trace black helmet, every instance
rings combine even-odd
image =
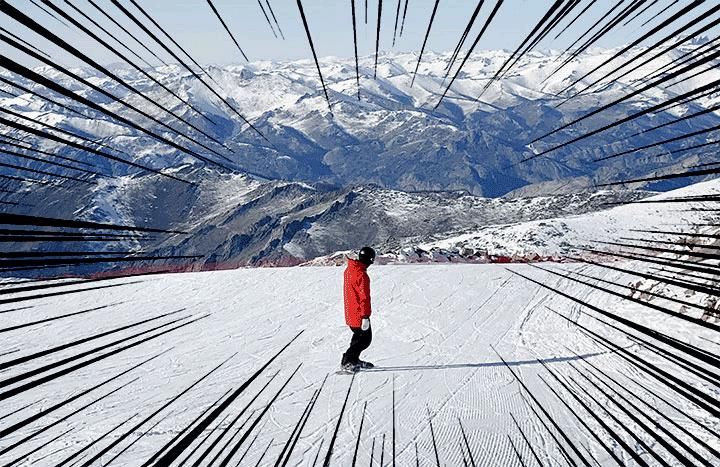
[[[363,263],[367,265],[373,264],[376,256],[376,253],[374,249],[366,246],[361,249],[358,256],[358,260]]]

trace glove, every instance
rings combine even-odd
[[[361,326],[361,330],[363,331],[367,331],[370,327],[370,319],[368,318],[363,318],[362,321]]]

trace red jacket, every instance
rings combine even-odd
[[[370,280],[366,271],[368,266],[356,260],[348,258],[348,263],[344,273],[344,297],[345,319],[347,325],[353,328],[360,328],[362,323],[362,319],[371,316]]]

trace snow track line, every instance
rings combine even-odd
[[[359,447],[362,434],[362,430],[364,422],[367,405],[367,401],[363,404],[363,408],[360,425],[358,432],[354,449],[351,467],[355,467],[356,465],[357,455]]]
[[[352,376],[344,401],[339,414],[337,423],[330,441],[329,445],[324,462],[323,463],[323,467],[329,467],[333,451],[337,436],[342,420],[344,412],[346,407],[356,374],[354,373]]]
[[[491,349],[496,353],[513,377],[533,400],[538,407],[548,419],[581,461],[588,467],[593,467],[580,452],[574,443],[570,439],[563,429],[562,430],[558,424],[530,390],[520,378],[512,369],[502,356],[498,352],[491,344]]]
[[[88,467],[92,465],[128,437],[134,432],[157,415],[195,387],[224,365],[236,355],[233,354],[212,369],[185,389],[173,397],[167,402],[154,411],[128,431],[119,437],[92,457],[87,461],[83,463],[81,467]]]
[[[591,384],[609,400],[611,400],[631,419],[648,433],[662,446],[677,459],[687,466],[691,466],[695,464],[676,449],[654,431],[652,431],[648,425],[639,420],[637,416],[633,414],[615,399],[614,399],[605,391],[573,364],[569,362],[568,364],[581,376]],[[681,440],[642,411],[642,409],[613,388],[593,373],[593,376],[626,404],[637,412],[642,414],[649,420],[667,437],[671,439],[694,457],[701,463],[707,467],[713,467],[710,463]]]
[[[201,433],[238,397],[239,397],[256,378],[266,370],[269,365],[293,343],[295,342],[304,331],[301,331],[287,343],[253,374],[218,407],[199,424],[163,455],[155,464],[155,466],[168,466],[179,457],[182,452],[187,449],[192,442],[196,440]],[[250,431],[248,431],[232,451],[231,456],[236,451],[242,441],[246,438]],[[228,459],[223,460],[223,465],[227,464]],[[256,425],[256,421],[251,428]]]
[[[253,430],[259,423],[272,406],[272,405],[277,399],[301,367],[302,363],[298,365],[278,391],[268,403],[252,424],[234,446],[230,450],[226,457],[220,462],[219,467],[226,467],[232,458],[242,445],[245,440],[249,437]]]
[[[720,410],[718,410],[718,400],[693,387],[693,386],[642,358],[630,352],[587,328],[579,323],[573,321],[560,314],[557,314],[564,319],[576,325],[590,338],[601,345],[613,351],[619,356],[644,372],[702,408],[716,417],[720,417]],[[669,384],[670,380],[675,384]]]

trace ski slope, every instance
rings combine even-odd
[[[149,276],[111,280],[105,283],[126,285],[0,306],[1,328],[110,304],[107,308],[2,333],[1,362],[180,309],[176,314],[1,371],[0,381],[182,316],[208,317],[2,401],[0,418],[31,403],[35,404],[0,420],[0,431],[160,353],[155,359],[10,435],[0,438],[0,451],[124,383],[129,385],[0,456],[0,466],[22,457],[16,465],[57,465],[126,419],[134,418],[68,463],[81,466],[126,431],[232,355],[226,364],[185,394],[92,464],[104,465],[124,450],[110,465],[140,466],[231,388],[236,389],[300,331],[305,331],[198,438],[210,437],[185,465],[191,465],[277,370],[279,374],[202,463],[207,466],[253,410],[251,423],[299,363],[303,364],[228,465],[235,465],[249,444],[250,448],[241,465],[256,465],[266,447],[270,446],[259,465],[273,465],[315,389],[328,378],[288,464],[294,466],[322,465],[349,385],[353,382],[335,443],[330,465],[350,466],[365,402],[367,406],[356,465],[394,465],[436,465],[427,413],[431,414],[440,463],[444,466],[464,465],[458,417],[465,429],[477,465],[520,466],[509,442],[508,434],[529,466],[535,461],[509,415],[515,417],[545,465],[563,465],[556,444],[527,406],[519,386],[492,348],[496,348],[584,453],[584,445],[602,465],[614,465],[611,458],[539,379],[538,374],[553,382],[536,358],[562,375],[575,375],[568,362],[584,367],[576,351],[715,448],[720,448],[719,440],[630,381],[628,377],[670,399],[713,430],[720,430],[720,422],[593,342],[547,308],[578,319],[581,310],[577,305],[521,278],[501,265],[383,265],[371,268],[374,342],[363,356],[378,365],[378,371],[360,373],[355,377],[335,374],[350,336],[342,318],[342,267],[254,269]],[[509,268],[714,353],[720,350],[713,332],[548,274],[529,265],[513,265]],[[720,397],[718,389],[703,383],[585,316],[580,322],[674,373],[709,394]],[[550,265],[553,269],[579,269],[605,279],[628,283],[632,278],[588,266]],[[601,436],[629,466],[635,463],[607,434]],[[566,395],[575,412],[596,431],[600,426]],[[651,439],[642,435],[672,465],[681,465]],[[610,421],[628,443],[642,453],[636,442],[614,422]],[[677,435],[710,460],[710,455],[682,433]],[[395,432],[393,444],[393,381],[395,389]],[[177,466],[197,444],[197,440],[178,459]],[[632,429],[634,423],[619,413],[618,417]],[[652,466],[654,462],[646,452],[642,457]],[[374,464],[369,460],[374,441]],[[215,465],[230,451],[225,448]]]

